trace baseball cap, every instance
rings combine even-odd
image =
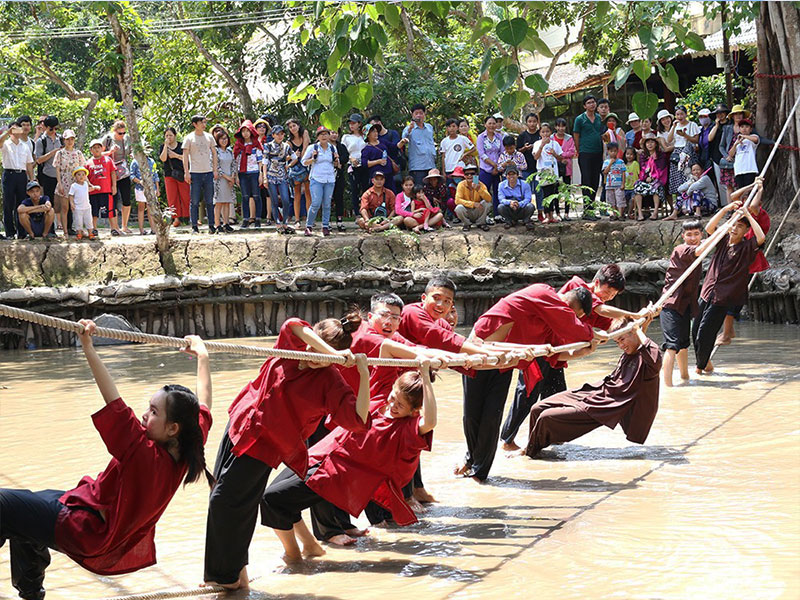
[[[26,191],[30,190],[34,188],[41,188],[40,184],[36,180],[32,180],[27,183],[26,187]]]
[[[72,129],[68,129],[63,132],[62,137],[64,139],[73,138],[77,137],[75,133]]]

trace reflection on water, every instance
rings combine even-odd
[[[280,546],[272,532],[259,526],[250,552],[253,592],[228,597],[257,599],[492,598],[535,596],[546,598],[800,598],[800,442],[797,425],[800,419],[797,347],[800,329],[759,324],[742,324],[735,345],[721,349],[716,358],[717,374],[686,386],[662,390],[660,411],[646,446],[630,445],[621,432],[601,428],[574,442],[550,449],[542,460],[498,456],[491,478],[483,485],[451,477],[452,468],[462,454],[460,377],[450,372],[435,384],[441,412],[432,453],[422,456],[426,487],[439,499],[413,527],[377,529],[348,549],[329,548],[325,557],[289,571],[280,565]],[[102,469],[109,458],[88,416],[102,404],[80,350],[48,350],[29,353],[0,353],[0,487],[65,488]],[[157,528],[158,566],[120,577],[93,576],[56,552],[47,576],[48,599],[92,599],[195,586],[201,579],[207,489],[197,483],[179,491]],[[146,347],[101,348],[123,395],[137,412],[145,410],[148,397],[163,383],[178,382],[194,387],[194,362],[183,354]],[[215,407],[207,455],[213,458],[225,424],[227,404],[260,365],[254,358],[213,356]],[[619,350],[608,347],[568,368],[568,384],[598,379],[613,368]],[[7,545],[0,550],[0,598],[12,598]]]

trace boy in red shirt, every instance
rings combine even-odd
[[[420,451],[431,449],[433,429],[436,425],[437,411],[430,373],[430,362],[426,359],[421,364],[419,373],[407,372],[396,381],[388,398],[376,397],[371,404],[372,427],[366,432],[350,432],[340,427],[310,449],[307,474],[303,477],[286,468],[266,490],[262,507],[262,524],[273,528],[284,546],[284,562],[291,563],[310,557],[323,555],[324,551],[311,534],[302,519],[301,511],[325,500],[355,516],[359,515],[371,500],[391,511],[394,520],[401,526],[416,522],[416,516],[404,500],[400,488],[411,478],[419,460]],[[298,537],[303,546],[302,553],[298,544]]]
[[[116,168],[112,159],[103,153],[104,148],[102,140],[96,139],[91,141],[90,146],[92,157],[85,165],[88,172],[88,179],[90,186],[96,186],[100,188],[89,195],[91,207],[93,229],[91,234],[97,237],[97,223],[102,205],[107,207],[109,222],[113,231],[118,231],[116,223],[116,214],[114,208],[114,198],[117,188],[117,177]]]

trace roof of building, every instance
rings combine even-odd
[[[748,22],[743,24],[741,32],[737,35],[730,36],[729,41],[730,50],[739,50],[748,47],[756,46],[757,40],[757,31],[755,22]],[[704,37],[705,46],[705,50],[695,51],[691,50],[685,53],[694,56],[703,56],[714,55],[723,50],[723,39],[722,30]]]

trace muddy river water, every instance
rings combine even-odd
[[[439,499],[414,527],[374,531],[349,549],[327,547],[327,555],[291,572],[280,568],[280,544],[272,532],[258,525],[250,553],[251,598],[402,599],[533,598],[691,598],[800,598],[800,328],[747,323],[739,326],[739,339],[716,354],[717,373],[687,386],[661,390],[660,411],[645,447],[627,443],[622,432],[601,428],[572,443],[557,447],[549,460],[498,457],[486,484],[452,478],[452,468],[462,453],[460,376],[449,371],[435,384],[440,412],[432,452],[421,457],[426,486]],[[79,349],[0,354],[0,487],[69,489],[85,474],[97,474],[109,457],[89,417],[103,404]],[[156,534],[158,565],[120,577],[95,576],[55,552],[45,582],[49,599],[93,599],[196,586],[201,581],[207,493],[203,484],[195,484],[179,491],[159,524]],[[144,411],[150,394],[162,383],[179,382],[194,388],[194,363],[188,356],[151,347],[121,346],[100,349],[125,399],[138,413]],[[212,461],[225,426],[227,404],[258,368],[257,358],[212,355],[215,421],[206,451]],[[613,368],[619,352],[614,345],[569,366],[567,380],[570,387],[601,378]],[[8,544],[0,550],[0,599],[17,597],[10,583]],[[517,441],[522,444],[526,422]]]

